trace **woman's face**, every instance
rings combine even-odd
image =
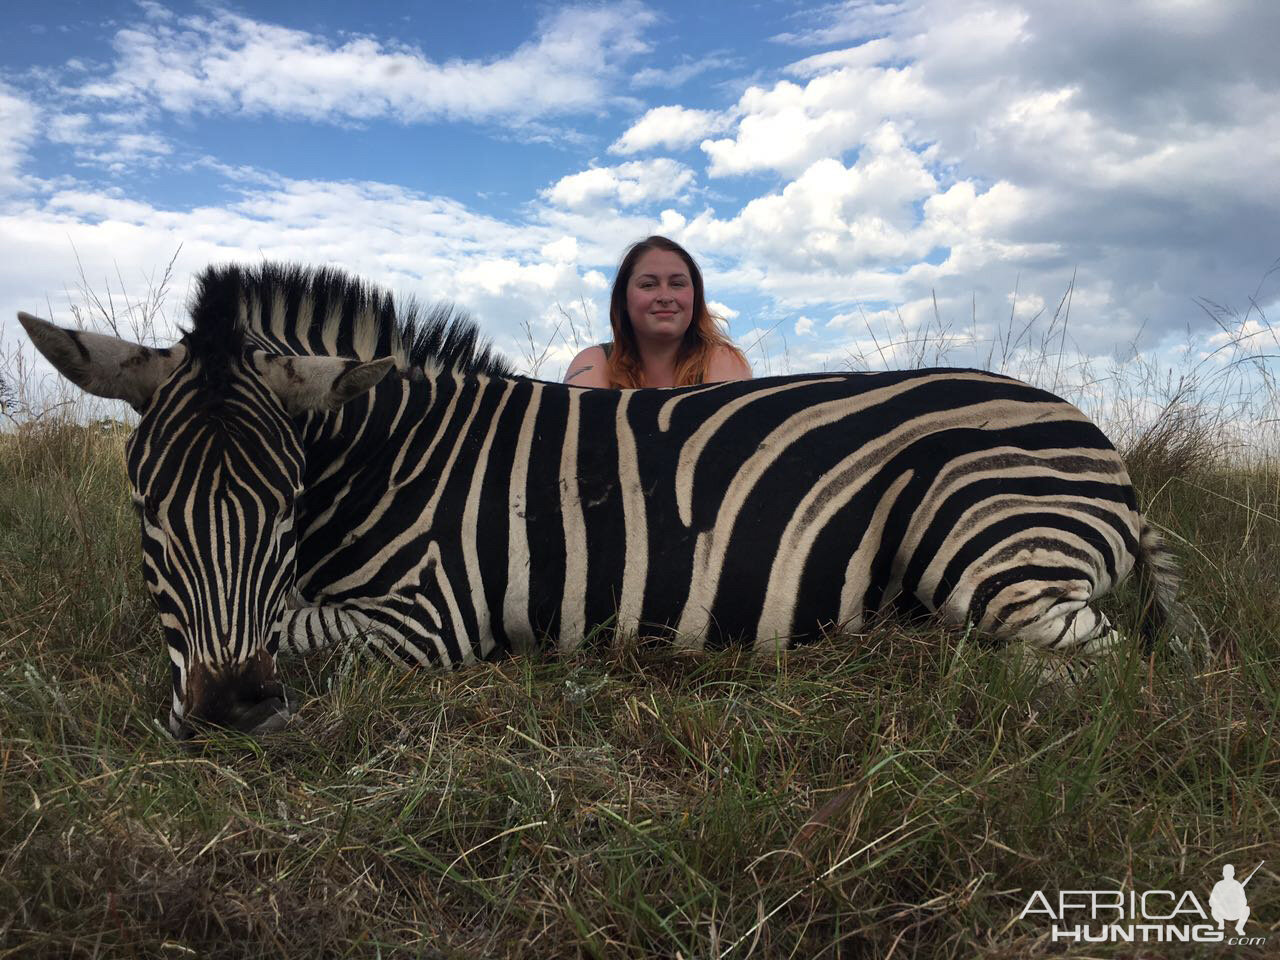
[[[627,286],[627,310],[638,340],[678,340],[683,337],[693,318],[694,288],[686,262],[677,254],[666,250],[654,249],[643,254],[636,263]]]

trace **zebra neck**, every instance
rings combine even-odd
[[[486,430],[497,411],[496,398],[506,392],[512,380],[446,372],[398,377],[379,384],[367,397],[357,398],[334,412],[318,415],[304,425],[303,437],[307,467],[299,528],[299,574],[334,559],[347,544],[363,538],[373,526],[391,518],[429,530],[442,490],[468,434]],[[322,589],[327,573],[314,586]]]
[[[422,452],[422,438],[437,435],[460,398],[480,387],[475,377],[466,378],[451,371],[429,376],[415,370],[412,374],[388,378],[366,396],[353,400],[335,411],[315,415],[304,427],[303,440],[308,465],[306,485],[309,496],[334,483],[386,477],[387,471],[396,472],[412,454]]]

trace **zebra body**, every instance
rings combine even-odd
[[[129,400],[141,415],[128,452],[129,475],[140,513],[145,577],[159,608],[173,667],[172,729],[184,737],[199,719],[259,731],[273,729],[288,715],[274,666],[278,650],[307,651],[351,637],[405,665],[452,665],[550,643],[571,650],[598,626],[669,637],[682,646],[747,642],[768,650],[832,629],[858,630],[867,614],[889,606],[933,613],[1002,642],[1091,655],[1117,641],[1116,633],[1090,603],[1141,563],[1155,587],[1158,614],[1174,613],[1172,568],[1158,538],[1141,517],[1124,464],[1102,432],[1066,401],[1015,380],[982,371],[950,369],[782,377],[675,389],[595,390],[522,378],[477,346],[475,326],[442,310],[422,313],[337,272],[268,266],[211,268],[201,278],[188,333],[170,349],[157,350],[19,315],[36,344],[62,373],[91,393]]]
[[[298,587],[303,608],[284,617],[285,645],[304,650],[359,632],[378,650],[412,663],[451,664],[525,648],[546,637],[568,650],[599,624],[629,632],[670,632],[681,645],[748,641],[764,648],[831,628],[858,629],[866,614],[891,601],[934,612],[1001,638],[1053,611],[1064,639],[1068,617],[1129,572],[1137,556],[1141,520],[1123,463],[1101,432],[1070,404],[1016,381],[976,371],[943,370],[785,377],[669,390],[603,391],[518,379],[454,374],[384,380],[370,395],[305,425],[308,472],[299,520]]]

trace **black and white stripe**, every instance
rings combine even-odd
[[[1025,639],[1041,647],[1075,648],[1112,640],[1108,623],[1087,605],[1129,572],[1140,555],[1143,524],[1124,465],[1104,435],[1074,407],[1042,391],[997,375],[965,369],[778,378],[667,391],[601,391],[487,375],[391,379],[333,416],[316,415],[304,433],[323,458],[308,452],[307,505],[300,517],[298,587],[308,607],[286,615],[286,644],[304,650],[359,631],[376,647],[411,662],[456,663],[552,639],[561,649],[574,647],[594,625],[616,623],[628,631],[666,632],[683,645],[748,641],[763,649],[832,627],[858,629],[867,614],[890,602],[936,612],[1000,639]],[[336,421],[377,424],[356,434]]]
[[[141,520],[144,576],[160,611],[175,674],[173,715],[181,720],[186,710],[182,694],[195,670],[215,677],[249,662],[276,628],[283,602],[293,584],[295,498],[302,488],[304,461],[290,421],[265,384],[257,377],[228,375],[215,400],[207,396],[206,372],[188,356],[175,373],[160,386],[152,400],[155,416],[144,416],[128,444],[127,466],[134,483],[134,502]]]
[[[175,715],[180,719],[196,673],[215,685],[231,675],[273,680],[276,648],[303,652],[353,637],[406,665],[451,665],[549,643],[570,650],[598,625],[665,636],[683,647],[745,642],[767,650],[832,629],[859,630],[868,614],[888,607],[935,613],[994,639],[1044,650],[1096,653],[1119,638],[1091,604],[1141,563],[1163,617],[1175,614],[1173,569],[1158,537],[1141,516],[1124,463],[1103,433],[1070,403],[1021,382],[978,370],[940,369],[783,377],[676,389],[596,390],[520,378],[478,346],[475,325],[444,310],[397,309],[389,297],[335,272],[269,266],[211,269],[201,279],[190,332],[170,351],[156,351],[23,318],[37,344],[66,375],[92,392],[128,398],[143,414],[129,453],[130,475],[142,510],[145,564],[175,662]]]

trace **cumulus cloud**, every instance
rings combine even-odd
[[[97,275],[113,275],[112,257],[127,249],[133,262],[163,262],[181,240],[185,263],[272,256],[339,264],[399,289],[456,299],[476,310],[506,349],[519,355],[522,322],[553,342],[549,357],[568,352],[557,304],[573,304],[589,320],[608,288],[608,271],[627,244],[655,231],[674,236],[700,257],[711,293],[739,306],[764,350],[772,330],[801,338],[788,355],[809,366],[911,361],[910,347],[887,346],[882,332],[957,322],[973,334],[1053,308],[1070,286],[1071,332],[1083,351],[1105,355],[1117,341],[1205,321],[1191,297],[1250,292],[1275,255],[1280,157],[1280,65],[1271,46],[1280,29],[1280,6],[1226,0],[1216,3],[1049,4],[993,0],[923,0],[907,3],[842,2],[788,17],[775,50],[797,59],[779,69],[762,68],[727,95],[720,86],[653,108],[618,96],[680,83],[730,65],[668,51],[669,69],[644,56],[652,14],[634,3],[549,13],[526,44],[484,59],[436,61],[391,39],[322,37],[221,10],[182,17],[148,3],[148,20],[117,31],[112,72],[85,63],[71,73],[77,93],[41,110],[0,87],[0,185],[15,183],[38,135],[84,158],[137,168],[170,146],[153,128],[160,111],[262,115],[334,121],[478,120],[525,130],[556,116],[583,115],[560,169],[537,182],[546,189],[485,204],[489,217],[460,201],[385,183],[306,180],[237,165],[228,155],[199,161],[234,202],[183,211],[89,184],[21,202],[21,218],[0,223],[0,289],[61,290],[70,237]],[[611,137],[616,166],[590,160]]]
[[[769,88],[751,86],[739,100],[732,113],[739,118],[731,136],[701,141],[701,148],[710,160],[708,174],[713,177],[736,175],[765,170],[794,175],[822,157],[838,157],[856,147],[888,117],[909,115],[925,105],[931,97],[915,67],[844,67],[820,73],[803,86],[786,79]]]
[[[367,36],[339,43],[306,31],[271,24],[220,8],[205,16],[173,17],[157,6],[145,21],[119,30],[112,39],[117,57],[113,75],[78,87],[80,97],[115,102],[147,101],[175,113],[238,113],[298,117],[323,121],[386,118],[407,122],[437,119],[529,121],[543,117],[600,110],[620,64],[648,48],[642,34],[655,17],[635,0],[617,5],[561,8],[542,23],[537,36],[505,56],[489,60],[433,61],[416,48]]]
[[[738,311],[718,301],[712,300],[707,300],[707,307],[712,314],[728,322],[735,319],[740,315]]]
[[[832,157],[817,161],[781,190],[752,200],[734,217],[724,220],[707,210],[684,224],[672,223],[686,239],[766,265],[770,269],[804,271],[819,269],[851,271],[869,265],[924,257],[941,237],[932,225],[922,228],[916,222],[913,205],[933,198],[938,185],[920,153],[910,148],[892,124],[885,124],[867,144],[857,161],[848,167]]]
[[[517,360],[522,354],[522,324],[530,322],[539,335],[551,338],[557,318],[554,304],[594,300],[606,284],[602,275],[577,264],[575,239],[554,228],[532,223],[512,223],[478,213],[457,202],[382,183],[285,180],[265,186],[245,186],[234,203],[181,210],[90,189],[59,190],[0,215],[0,324],[11,341],[23,338],[12,319],[18,309],[45,314],[48,299],[58,320],[69,322],[67,285],[78,257],[88,278],[109,277],[126,285],[123,299],[140,300],[157,266],[163,267],[180,247],[169,323],[159,332],[163,338],[176,336],[182,298],[190,277],[210,262],[256,262],[264,258],[337,265],[405,295],[450,300],[474,312],[502,350]]]
[[[1137,334],[1147,325],[1196,323],[1192,293],[1251,289],[1278,251],[1265,248],[1280,212],[1272,171],[1280,164],[1280,66],[1259,38],[1280,33],[1280,9],[1239,3],[1105,7],[927,0],[910,4],[845,3],[826,8],[825,21],[774,38],[794,46],[852,44],[795,60],[774,83],[755,83],[723,111],[693,114],[706,127],[714,118],[724,129],[699,141],[713,188],[730,189],[744,175],[773,174],[781,184],[722,214],[710,208],[694,216],[663,211],[664,229],[729,261],[721,280],[793,308],[862,303],[925,304],[921,311],[901,313],[924,322],[938,309],[968,318],[974,297],[994,306],[1019,285],[1022,303],[1057,301],[1075,276],[1073,327],[1089,350]],[[659,143],[658,125],[636,126],[613,149]],[[696,138],[690,133],[671,142],[686,147]],[[674,121],[684,108],[668,107]]]
[[[682,164],[669,158],[655,158],[650,160],[629,162],[611,167],[594,167],[562,178],[541,194],[545,199],[559,207],[574,210],[585,210],[614,204],[629,206],[656,201],[665,201],[680,196],[693,182],[695,173]]]
[[[937,144],[940,162],[973,170],[990,179],[1010,179],[1028,187],[1049,183],[1062,195],[1065,183],[1132,188],[1141,184],[1173,194],[1188,192],[1190,178],[1207,176],[1242,187],[1266,189],[1261,166],[1275,163],[1280,147],[1270,133],[1280,106],[1280,67],[1259,38],[1280,32],[1280,9],[1233,1],[1217,4],[1035,5],[925,1],[914,5],[846,3],[827,9],[827,24],[778,38],[801,45],[887,33],[844,50],[827,51],[795,62],[786,71],[801,80],[749,87],[728,114],[736,118],[725,136],[703,141],[712,178],[769,170],[794,176],[818,159],[853,152],[886,118],[901,124],[917,142]],[[1241,149],[1250,137],[1256,149]]]
[[[565,262],[572,263],[578,259],[578,244],[576,238],[569,235],[543,245],[540,252],[543,257],[552,262]]]
[[[679,106],[660,106],[649,110],[626,131],[609,149],[611,153],[627,155],[661,147],[670,150],[682,150],[694,145],[710,134],[726,129],[731,124],[731,117],[716,111],[686,108]]]

